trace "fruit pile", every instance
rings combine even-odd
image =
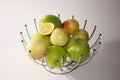
[[[31,57],[35,59],[35,60],[39,60],[45,57],[46,62],[49,67],[54,68],[58,68],[62,66],[66,61],[68,59],[72,60],[74,62],[78,62],[79,59],[81,61],[79,62],[84,62],[88,57],[89,56],[90,48],[88,43],[88,39],[89,37],[88,33],[85,29],[81,29],[78,21],[73,17],[62,22],[59,17],[58,17],[54,15],[48,14],[50,15],[46,15],[40,20],[38,28],[38,33],[34,34],[31,38],[28,44],[27,45],[27,49],[30,53]]]

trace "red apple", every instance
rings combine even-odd
[[[72,34],[76,32],[79,28],[79,23],[76,19],[75,20],[73,16],[72,19],[69,19],[63,22],[62,27],[63,28],[69,33],[67,34]]]

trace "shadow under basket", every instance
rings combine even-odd
[[[63,64],[58,68],[52,68],[48,66],[45,59],[45,54],[44,57],[42,59],[38,60],[37,60],[32,57],[33,61],[44,68],[45,70],[53,74],[60,74],[58,75],[62,74],[66,74],[71,72],[75,70],[79,67],[85,65],[91,61],[93,57],[97,54],[99,49],[100,49],[101,41],[101,33],[99,33],[96,39],[92,44],[91,46],[90,44],[90,52],[88,57],[84,62],[80,62],[81,58],[81,55],[79,58],[78,62],[75,62],[67,58],[66,62]],[[27,51],[26,47],[28,42],[27,41],[25,38],[24,34],[22,33],[24,32],[20,32],[20,33],[22,40],[21,41],[24,47],[28,54],[29,53],[32,51]],[[88,42],[90,42],[90,41],[93,37],[94,33],[95,34],[97,26],[95,25],[91,34],[89,37]],[[28,39],[31,39],[31,36],[28,30],[28,28],[26,24],[25,27],[26,33],[28,37]],[[36,19],[34,19],[35,29],[36,27],[36,32],[38,32],[37,26],[36,23]],[[83,29],[85,29],[87,22],[87,21],[86,19],[84,25]],[[63,62],[63,57],[61,55],[62,60],[60,61]]]

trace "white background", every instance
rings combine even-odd
[[[72,15],[75,15],[75,17],[80,23],[81,27],[83,27],[84,21],[86,18],[88,21],[87,27],[86,29],[90,32],[93,28],[94,25],[97,25],[98,31],[102,33],[102,44],[101,48],[98,53],[89,64],[86,65],[81,67],[69,74],[67,75],[73,78],[75,80],[120,80],[120,28],[120,0],[0,0],[0,80],[70,80],[64,75],[54,75],[47,72],[40,66],[35,63],[34,62],[34,61],[29,58],[24,49],[21,43],[21,38],[19,33],[22,31],[25,32],[24,25],[24,24],[28,24],[30,31],[34,32],[34,24],[33,20],[35,17],[39,23],[40,18],[47,14],[53,14],[58,15],[56,14],[61,14],[61,18],[64,22],[65,19],[71,18]]]

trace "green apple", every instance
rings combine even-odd
[[[56,28],[52,33],[50,37],[50,40],[53,45],[64,46],[66,43],[67,45],[68,39],[69,41],[69,36],[67,32],[65,32],[67,31],[61,28]]]
[[[32,58],[36,59],[40,59],[43,58],[43,57],[47,50],[48,46],[48,44],[44,41],[46,40],[41,39],[38,34],[37,34],[33,36],[30,40],[26,48],[27,48],[28,52],[31,52],[29,54]]]
[[[72,60],[76,62],[80,59],[81,56],[81,58],[80,62],[81,62],[85,61],[88,57],[89,56],[90,48],[88,42],[86,40],[78,38],[73,38],[71,39],[70,39],[67,45],[67,47],[68,57]]]
[[[79,23],[76,19],[72,18],[73,19],[69,19],[63,22],[62,27],[63,28],[70,34],[72,34],[76,32],[79,28]]]
[[[59,66],[63,65],[66,60],[67,53],[64,49],[63,47],[59,46],[50,46],[46,54],[46,61],[49,67],[56,68],[61,67]]]
[[[60,19],[58,19],[60,18],[56,16],[51,14],[47,14],[49,15],[46,15],[40,20],[39,25],[40,28],[40,25],[46,23],[50,23],[54,24],[54,28],[60,28],[62,25],[62,23]]]
[[[73,37],[76,38],[80,38],[88,41],[89,36],[88,32],[84,29],[79,29],[74,35],[73,33]]]

